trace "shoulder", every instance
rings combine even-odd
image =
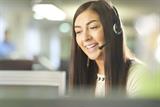
[[[139,85],[145,71],[146,71],[146,67],[144,63],[136,59],[132,61],[128,74],[127,82],[126,91],[127,89],[127,94],[130,96],[135,96],[139,94],[140,90],[140,85]]]

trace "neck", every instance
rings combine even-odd
[[[104,62],[103,58],[99,58],[101,59],[96,60],[96,62],[98,66],[98,74],[106,75],[105,74],[104,66]]]

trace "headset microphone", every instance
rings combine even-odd
[[[99,46],[99,48],[100,50],[105,47],[108,47],[110,43],[109,41],[105,43],[101,46]]]

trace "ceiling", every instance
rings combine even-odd
[[[33,4],[41,2],[46,3],[51,3],[62,9],[66,13],[68,22],[69,21],[71,21],[75,11],[79,5],[85,2],[90,0],[0,0],[0,16],[4,14],[12,13],[16,13],[18,12],[26,16],[28,15],[28,16],[32,18],[33,13],[31,9],[31,8]],[[160,10],[159,6],[160,4],[160,0],[112,0],[113,4],[118,8],[120,16],[125,26],[127,26],[129,31],[129,27],[132,26],[134,20],[143,15],[148,14],[156,13],[160,14]],[[45,21],[44,23],[48,25],[50,22]]]
[[[66,12],[68,19],[70,19],[72,18],[74,13],[76,9],[80,4],[84,2],[88,1],[90,0],[0,0],[0,9],[1,11],[5,9],[8,10],[12,11],[16,10],[21,11],[19,10],[24,11],[25,10],[31,11],[31,8],[34,3],[42,2],[47,3],[52,3],[54,4]],[[150,12],[160,12],[160,7],[159,9],[160,1],[160,0],[112,0],[113,4],[115,4],[119,10],[120,14],[121,16],[122,14],[122,18],[127,18],[128,20],[138,16],[141,14],[146,14]]]

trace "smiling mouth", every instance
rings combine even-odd
[[[89,52],[92,52],[96,50],[98,45],[96,44],[90,44],[92,45],[87,45],[86,47]]]

